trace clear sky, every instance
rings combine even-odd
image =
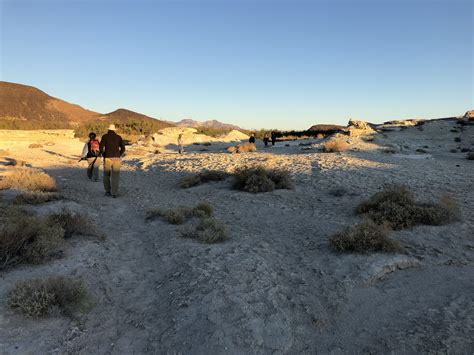
[[[473,62],[473,0],[456,0],[298,1],[233,0],[135,1],[92,0],[88,1],[0,0],[1,22],[1,80],[33,85],[52,95],[102,113],[123,107],[155,117],[176,121],[185,118],[200,120],[216,119],[249,128],[305,129],[316,123],[346,123],[350,117],[376,122],[402,118],[431,118],[458,115],[474,107]]]

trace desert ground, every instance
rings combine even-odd
[[[460,126],[456,120],[427,121],[423,126],[397,124],[384,126],[368,135],[349,137],[350,149],[344,152],[322,153],[323,139],[277,142],[277,146],[265,148],[261,142],[257,142],[257,152],[230,154],[225,150],[237,136],[223,141],[187,140],[184,155],[178,155],[171,139],[163,143],[150,140],[129,146],[122,162],[119,198],[105,197],[102,182],[93,182],[86,178],[86,164],[78,161],[83,144],[68,131],[0,131],[1,175],[24,167],[10,166],[8,158],[45,171],[55,179],[63,199],[28,208],[41,215],[65,209],[83,213],[107,236],[105,240],[80,237],[70,239],[59,257],[40,265],[23,264],[0,270],[0,354],[46,354],[233,353],[333,353],[433,353],[466,354],[474,352],[474,162],[466,159],[466,150],[474,150],[474,125]],[[354,207],[389,183],[403,184],[412,189],[420,201],[435,201],[446,194],[458,201],[463,220],[442,226],[418,226],[393,232],[392,237],[401,243],[402,250],[395,253],[344,253],[333,251],[328,241],[331,235],[360,221]],[[8,307],[7,296],[16,282],[51,275],[62,275],[83,279],[95,304],[89,311],[71,317],[55,316],[33,319],[17,313]],[[205,169],[214,169],[230,172],[245,165],[289,170],[294,182],[294,189],[255,194],[231,189],[231,178],[186,189],[178,187],[182,178]],[[147,209],[191,206],[202,201],[209,202],[227,227],[229,238],[224,243],[206,244],[180,237],[181,226],[171,225],[160,219],[145,221]],[[5,190],[0,193],[4,204],[8,205],[15,191]]]

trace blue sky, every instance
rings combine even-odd
[[[316,123],[346,123],[350,117],[376,122],[402,118],[430,118],[457,115],[474,108],[473,61],[473,1],[389,0],[367,1],[258,1],[231,0],[145,1],[44,1],[0,0],[1,22],[1,80],[33,85],[52,95],[104,114],[122,106],[154,117],[172,120],[191,118],[199,120],[216,119],[250,128],[304,129]]]

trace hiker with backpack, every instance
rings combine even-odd
[[[183,154],[184,153],[184,149],[183,142],[182,134],[179,134],[178,137],[178,152],[179,154]]]
[[[82,156],[81,160],[87,160],[88,163],[87,174],[88,177],[95,182],[99,181],[98,180],[99,162],[98,164],[97,160],[100,156],[100,146],[99,142],[96,138],[96,134],[93,132],[89,132],[89,141],[83,146]]]
[[[100,151],[104,161],[104,176],[103,181],[106,196],[111,196],[116,199],[118,193],[119,179],[121,163],[121,158],[125,152],[125,145],[122,137],[115,132],[116,128],[114,124],[108,126],[108,132],[102,136],[100,143]]]

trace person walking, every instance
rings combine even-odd
[[[276,141],[276,133],[277,132],[273,131],[272,130],[271,135],[272,146],[274,146]]]
[[[85,143],[82,152],[82,156],[81,160],[87,160],[88,164],[87,172],[87,176],[95,182],[99,181],[98,180],[99,162],[98,164],[97,160],[100,156],[100,144],[96,137],[96,133],[90,131],[89,136],[89,141]]]
[[[263,140],[264,142],[265,147],[267,147],[269,142],[269,138],[268,133],[265,133]]]
[[[108,132],[102,136],[100,143],[100,151],[104,161],[104,176],[103,180],[106,197],[112,195],[113,198],[116,198],[118,193],[121,159],[125,151],[125,145],[122,137],[115,132],[116,128],[114,124],[108,126]]]
[[[184,148],[183,143],[182,134],[179,134],[178,137],[178,150],[179,154],[183,154],[184,152]]]
[[[249,143],[254,144],[255,144],[255,136],[253,132],[249,138]]]

